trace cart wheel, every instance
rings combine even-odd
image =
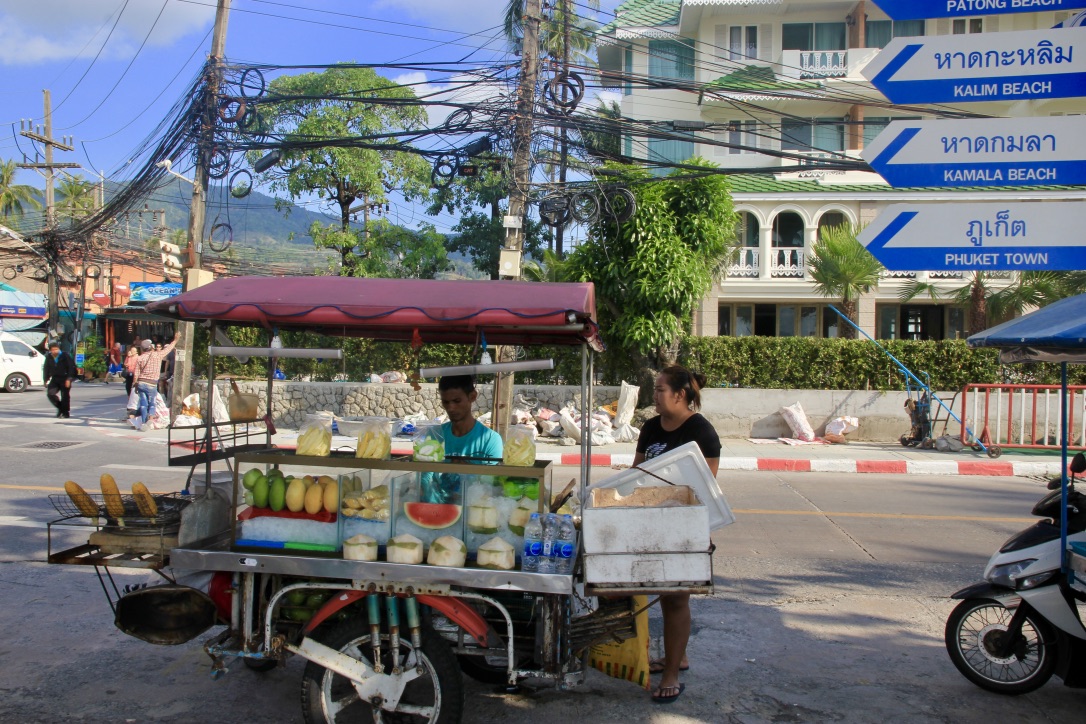
[[[319,724],[350,721],[386,721],[449,724],[461,721],[463,705],[463,681],[454,655],[448,645],[432,631],[424,629],[421,650],[413,650],[409,640],[400,639],[399,664],[404,667],[422,666],[422,674],[408,683],[394,712],[382,711],[378,717],[373,704],[361,700],[350,680],[312,662],[307,663],[304,673],[301,694],[304,719],[307,724]],[[372,653],[368,623],[353,617],[322,637],[323,644],[354,658],[371,662]],[[382,659],[387,672],[392,663],[387,636],[382,635]]]
[[[974,443],[971,447],[971,449],[975,452],[980,452],[984,451],[984,448],[982,444],[978,443]]]
[[[270,671],[276,668],[279,662],[274,659],[260,659],[245,657],[243,660],[246,667],[252,671],[262,673]]]
[[[987,455],[991,458],[998,458],[1002,454],[1002,450],[999,446],[995,445],[990,445],[987,449]]]

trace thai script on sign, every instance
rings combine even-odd
[[[964,52],[934,52],[938,69],[962,69],[1044,65],[1070,63],[1073,58],[1073,46],[1057,46],[1047,39],[1038,42],[1036,47],[1021,48],[1004,51],[997,50]]]
[[[970,220],[966,235],[974,246],[982,246],[984,238],[990,238],[1026,236],[1026,222],[1021,220],[1010,221],[1010,210],[997,211],[995,221],[985,220]]]
[[[1050,145],[1049,150],[1054,152],[1058,144],[1055,136],[1049,133],[1043,136],[1035,135],[1010,135],[941,137],[945,154],[962,153],[990,153],[1039,152],[1044,150],[1045,141]]]

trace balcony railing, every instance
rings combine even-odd
[[[964,273],[960,271],[930,271],[928,274],[929,278],[934,279],[963,279]]]
[[[912,271],[894,271],[883,269],[880,273],[881,278],[896,279],[909,279],[916,278],[918,272]]]
[[[848,50],[831,50],[827,51],[799,51],[799,70],[801,79],[814,78],[843,77],[848,74]]]
[[[735,264],[730,265],[727,270],[727,276],[732,277],[741,277],[745,278],[752,277],[756,278],[759,274],[759,250],[755,248],[745,247],[740,251],[739,256]]]
[[[804,250],[800,248],[788,247],[772,247],[770,261],[770,276],[776,278],[803,278],[805,270]]]

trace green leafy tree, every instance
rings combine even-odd
[[[24,215],[27,209],[41,209],[41,204],[37,199],[37,190],[32,186],[15,183],[15,176],[18,170],[15,161],[0,161],[0,218]]]
[[[636,360],[643,391],[649,389],[656,371],[675,361],[681,334],[689,327],[695,309],[717,280],[734,242],[738,220],[725,177],[714,173],[691,177],[689,171],[651,182],[645,170],[624,167],[616,180],[627,184],[635,194],[637,209],[631,220],[619,224],[604,215],[590,227],[587,240],[570,253],[563,265],[566,280],[594,282],[599,316],[605,340],[611,347]],[[713,165],[699,158],[686,163],[714,169]]]
[[[525,281],[544,282],[559,282],[565,280],[565,274],[564,261],[552,250],[544,249],[540,260],[530,259],[524,262],[521,272],[521,276]]]
[[[335,67],[323,72],[280,77],[270,82],[258,123],[283,141],[283,162],[264,176],[274,192],[285,195],[282,204],[315,194],[338,208],[339,228],[316,225],[311,229],[316,247],[334,249],[341,257],[340,274],[353,275],[367,267],[358,260],[370,257],[369,234],[352,227],[352,217],[357,213],[356,202],[364,206],[387,203],[388,195],[396,190],[409,200],[424,196],[429,187],[430,165],[420,156],[405,150],[396,138],[375,138],[383,134],[424,129],[428,123],[424,107],[407,103],[381,103],[372,100],[409,101],[416,99],[412,89],[398,85],[367,68]],[[368,137],[369,149],[339,142]],[[308,146],[317,138],[329,142],[318,147]],[[253,151],[251,161],[262,154]]]
[[[96,203],[94,184],[84,179],[83,175],[77,175],[73,177],[63,177],[57,185],[56,192],[58,200],[56,207],[58,214],[74,221],[92,212]]]
[[[814,244],[808,267],[815,289],[821,296],[840,299],[842,313],[854,323],[858,323],[857,308],[859,297],[877,287],[882,266],[857,239],[859,228],[847,224],[821,229],[819,240]],[[841,325],[841,336],[850,339],[856,338],[856,330],[850,325]]]

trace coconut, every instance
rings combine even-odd
[[[463,541],[453,536],[441,536],[431,543],[427,557],[427,563],[431,565],[451,567],[463,567],[466,561],[467,548]]]
[[[529,522],[531,514],[538,511],[538,506],[537,502],[525,496],[518,502],[517,506],[512,512],[509,519],[508,524],[509,529],[518,536],[523,536],[525,526]]]
[[[343,541],[343,554],[344,558],[349,560],[376,561],[378,550],[377,541],[371,537],[363,534],[359,534]]]
[[[493,537],[477,549],[477,562],[480,567],[503,570],[512,570],[515,566],[515,550],[511,544],[499,537]]]
[[[389,563],[421,564],[423,560],[423,544],[420,539],[409,534],[403,534],[389,540],[386,547],[386,558]]]
[[[488,498],[483,498],[477,503],[468,507],[467,525],[472,532],[478,534],[495,534],[498,529],[498,511]]]

